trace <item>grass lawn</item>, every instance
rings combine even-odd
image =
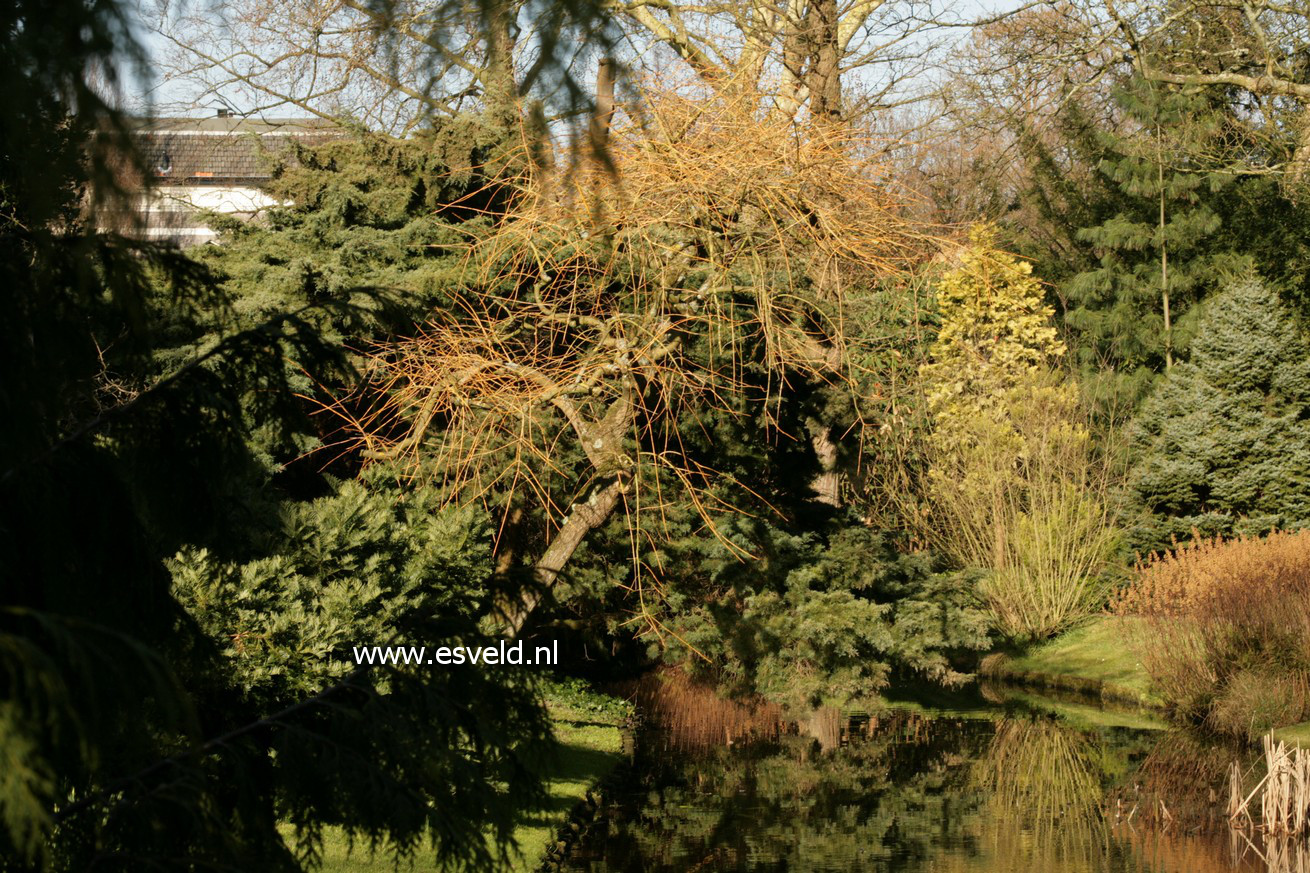
[[[1142,619],[1107,617],[1098,618],[1055,639],[1014,655],[992,655],[984,663],[981,672],[986,676],[1027,685],[1054,687],[1086,692],[1108,700],[1128,702],[1151,707],[1161,707],[1164,701],[1150,688],[1149,677],[1135,656],[1130,637],[1137,630],[1132,624]],[[1310,748],[1310,721],[1273,729],[1275,739]]]
[[[551,770],[547,787],[549,797],[547,809],[524,815],[513,835],[520,852],[506,871],[532,871],[540,866],[547,846],[576,804],[584,798],[587,792],[623,759],[620,717],[608,712],[585,712],[565,703],[548,700],[560,751]],[[343,832],[332,827],[325,832],[322,873],[397,873],[394,857],[384,852],[370,854],[367,845],[357,845],[352,853]],[[429,863],[423,863],[421,851],[419,862],[399,865],[399,873],[416,873],[436,869]]]
[[[1163,703],[1150,687],[1149,677],[1137,659],[1130,641],[1130,636],[1138,619],[1103,616],[1047,642],[1031,648],[1021,654],[992,656],[983,666],[984,675],[1000,679],[1087,692],[1105,698],[1157,707]]]
[[[1017,702],[1035,709],[1051,713],[1065,723],[1077,728],[1092,729],[1119,727],[1141,730],[1168,730],[1172,727],[1161,714],[1130,705],[1115,706],[1114,702],[1088,703],[1065,699],[1058,691],[1044,694],[1027,690],[1008,688],[1000,693],[1006,702]]]
[[[1275,729],[1272,732],[1275,739],[1286,742],[1290,745],[1298,745],[1303,747],[1310,748],[1310,721]]]

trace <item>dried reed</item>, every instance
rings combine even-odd
[[[1310,529],[1291,532],[1276,531],[1263,537],[1211,538],[1198,537],[1138,563],[1135,583],[1122,591],[1113,605],[1118,614],[1153,615],[1181,615],[1204,607],[1217,592],[1232,588],[1264,587],[1270,579],[1285,587],[1310,572]]]
[[[1274,727],[1310,718],[1310,531],[1276,532],[1264,538],[1199,539],[1139,565],[1135,583],[1120,595],[1113,608],[1120,615],[1142,615],[1141,631],[1133,636],[1143,664],[1162,694],[1183,717],[1234,736],[1254,738]]]
[[[1262,739],[1266,772],[1253,789],[1244,793],[1243,782],[1238,765],[1234,763],[1230,783],[1230,822],[1233,827],[1254,830],[1273,836],[1301,836],[1310,832],[1310,751],[1297,746],[1290,748],[1283,742],[1275,742],[1271,734]],[[1252,814],[1251,803],[1259,798],[1259,816]]]
[[[663,731],[668,743],[675,748],[695,749],[734,745],[742,741],[774,738],[784,731],[787,725],[782,708],[762,700],[737,701],[724,698],[713,688],[697,682],[680,669],[668,669],[648,673],[616,690],[634,701],[643,717]]]

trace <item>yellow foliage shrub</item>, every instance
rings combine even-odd
[[[944,275],[935,292],[942,323],[928,363],[922,369],[927,400],[939,430],[949,430],[956,421],[971,419],[983,411],[1003,412],[1005,394],[1046,370],[1066,352],[1053,324],[1054,311],[1044,301],[1040,284],[1031,274],[1031,265],[996,249],[994,228],[983,223],[970,231],[969,244],[961,253],[959,266]]]
[[[927,443],[931,539],[961,565],[992,570],[981,586],[999,628],[1013,638],[1049,636],[1101,605],[1102,592],[1097,579],[1114,547],[1116,534],[1107,505],[1108,468],[1095,454],[1075,386],[1054,368],[1065,350],[1029,265],[995,248],[993,231],[984,225],[974,230],[959,267],[944,276],[937,291],[942,327],[921,376],[933,424]]]

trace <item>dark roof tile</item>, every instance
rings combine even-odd
[[[344,135],[340,127],[314,119],[297,119],[258,121],[226,117],[199,119],[150,119],[141,121],[137,136],[147,166],[157,180],[189,181],[198,184],[211,184],[238,180],[254,182],[270,178],[273,164],[278,156],[288,151],[293,141],[310,147]]]

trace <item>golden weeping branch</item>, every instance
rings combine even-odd
[[[476,280],[456,317],[378,351],[380,405],[358,425],[370,459],[412,459],[417,475],[428,469],[441,477],[454,501],[495,499],[509,512],[516,494],[538,506],[547,534],[530,566],[535,586],[496,605],[506,631],[515,635],[566,573],[568,564],[587,537],[621,511],[636,542],[644,511],[660,522],[670,501],[686,501],[717,536],[717,517],[734,509],[716,489],[718,477],[684,449],[678,427],[711,411],[733,417],[794,379],[817,381],[856,390],[854,365],[846,356],[841,311],[846,290],[907,269],[932,249],[926,236],[901,217],[901,204],[887,168],[860,156],[883,153],[836,124],[799,132],[788,120],[757,114],[759,94],[705,100],[674,93],[650,94],[643,125],[620,121],[610,134],[613,171],[537,173],[522,180],[517,210],[488,237],[470,246],[466,259]],[[643,611],[649,598],[643,563],[638,556],[630,588]],[[387,446],[375,435],[392,431],[404,425],[404,437]],[[651,499],[643,488],[672,489]],[[659,627],[653,615],[641,613],[642,623]]]

